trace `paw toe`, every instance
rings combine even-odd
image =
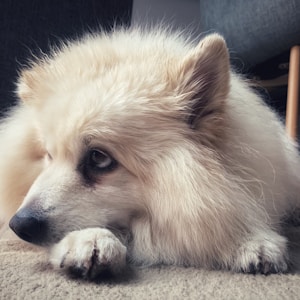
[[[270,274],[284,273],[287,272],[287,266],[285,263],[279,264],[267,261],[263,261],[265,262],[259,262],[258,264],[252,263],[251,262],[247,268],[243,268],[240,270],[244,273],[256,275],[255,274],[271,275]]]
[[[75,278],[83,278],[87,277],[88,269],[82,266],[69,266],[67,270],[70,275]]]

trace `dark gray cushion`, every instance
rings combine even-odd
[[[237,0],[200,0],[200,18],[201,28],[205,33],[209,32],[216,31],[225,36],[228,45],[231,51],[232,62],[239,67],[247,68],[262,62],[275,56],[290,48],[293,45],[300,43],[300,0],[247,0],[243,1]]]

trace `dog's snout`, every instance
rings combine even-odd
[[[22,239],[28,242],[36,244],[43,244],[46,239],[48,227],[48,223],[47,219],[29,209],[23,208],[14,215],[9,224],[10,228]]]

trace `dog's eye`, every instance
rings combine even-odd
[[[106,152],[98,149],[90,149],[85,155],[82,160],[77,169],[83,176],[84,179],[87,184],[90,185],[101,182],[102,175],[103,175],[116,169],[119,163],[110,155]]]
[[[113,169],[116,165],[116,162],[111,156],[104,152],[99,150],[92,149],[89,153],[88,160],[88,165],[95,170],[102,171],[109,171]]]

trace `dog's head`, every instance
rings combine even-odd
[[[227,97],[229,86],[229,63],[226,45],[220,36],[212,35],[205,38],[195,48],[176,37],[167,37],[167,33],[145,34],[134,31],[128,33],[120,31],[111,36],[89,37],[82,41],[65,46],[58,52],[35,63],[21,74],[18,85],[18,93],[24,104],[32,108],[32,121],[36,126],[39,140],[44,150],[44,169],[32,185],[21,206],[10,222],[11,227],[22,239],[39,244],[50,244],[60,239],[69,231],[91,227],[129,228],[132,218],[142,218],[153,212],[153,206],[159,207],[156,198],[163,202],[168,195],[162,194],[159,185],[165,184],[164,192],[172,194],[173,186],[168,186],[172,182],[181,189],[185,189],[181,182],[171,178],[184,171],[179,166],[186,157],[197,159],[193,151],[201,145],[205,148],[216,147],[223,124],[224,101]]]

